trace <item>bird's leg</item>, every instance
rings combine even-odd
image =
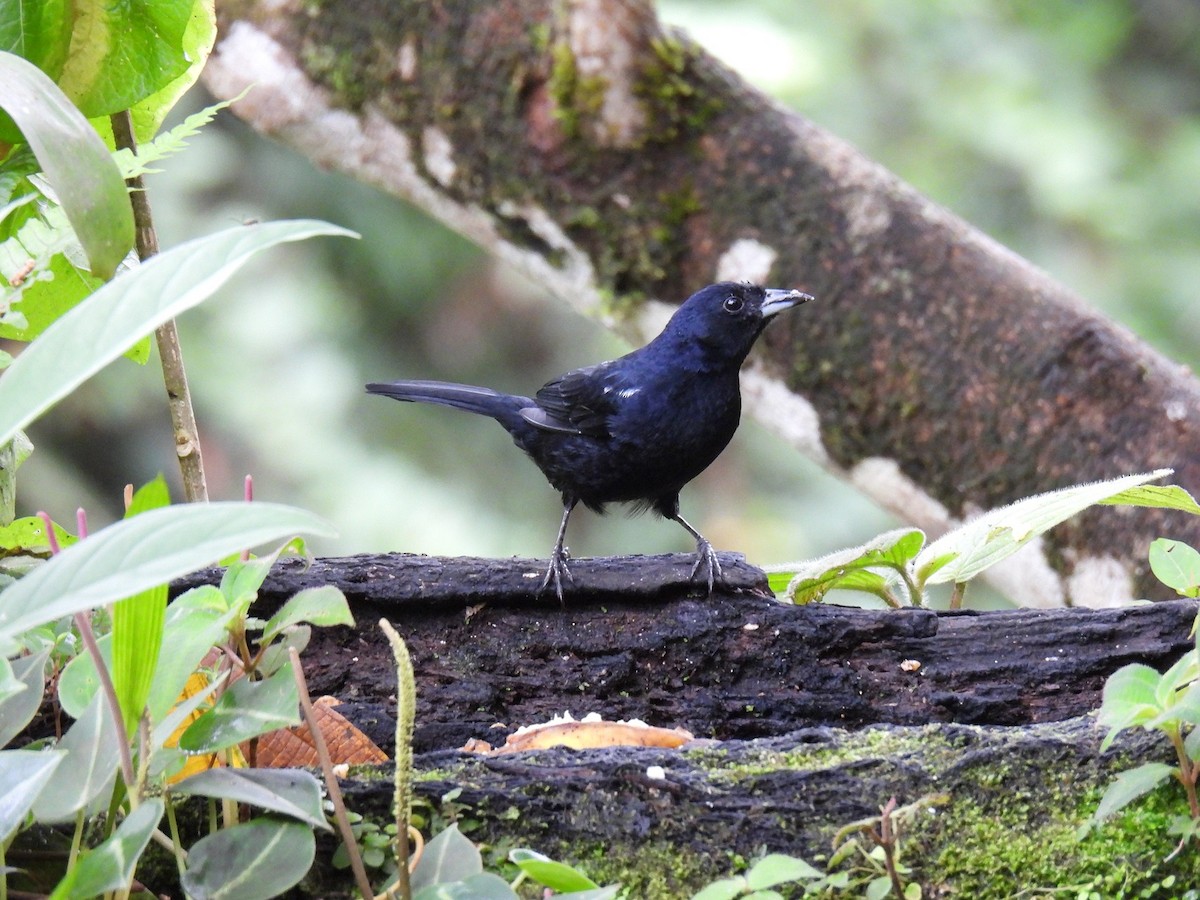
[[[690,578],[694,580],[702,569],[706,569],[706,577],[709,593],[712,593],[716,581],[721,578],[722,572],[717,553],[706,539],[679,514],[677,510],[669,518],[681,525],[695,539],[697,556]]]
[[[568,554],[564,546],[565,533],[570,515],[577,502],[576,498],[564,495],[563,499],[564,507],[563,514],[556,542],[546,574],[539,588],[538,594],[543,593],[552,582],[559,602],[563,604],[563,590],[562,583],[564,578],[573,583],[573,578],[567,566]]]

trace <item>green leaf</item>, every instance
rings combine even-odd
[[[776,594],[780,594],[785,591],[795,575],[794,571],[787,569],[786,570],[774,571],[768,572],[768,586],[772,593]]]
[[[75,721],[57,745],[57,749],[67,752],[67,760],[50,783],[43,789],[34,805],[34,813],[39,822],[50,823],[67,821],[94,800],[107,792],[114,781],[119,763],[117,742],[125,737],[118,734],[103,695],[98,692],[79,719]]]
[[[743,877],[737,876],[713,882],[694,895],[692,900],[730,900],[742,896],[747,886],[746,881]]]
[[[309,623],[323,627],[338,625],[351,626],[355,624],[344,594],[331,584],[302,590],[288,600],[275,616],[268,620],[263,629],[262,642],[266,644],[287,627],[301,623]]]
[[[152,167],[155,163],[179,153],[188,146],[188,140],[198,134],[202,128],[214,119],[219,112],[241,99],[250,90],[249,88],[236,97],[210,105],[188,117],[165,133],[155,136],[152,140],[139,144],[136,155],[131,150],[123,149],[114,152],[113,157],[125,179],[156,173],[161,170]]]
[[[745,877],[748,887],[753,890],[760,890],[789,882],[822,878],[822,873],[800,858],[781,854],[769,854],[750,868]]]
[[[537,883],[558,893],[592,890],[600,888],[595,882],[571,866],[551,860],[549,857],[526,848],[519,848],[511,851],[508,858]]]
[[[492,873],[480,873],[457,882],[433,885],[414,892],[413,900],[518,900],[517,896],[505,881]]]
[[[189,63],[184,50],[184,38],[192,8],[192,0],[124,0],[120,4],[102,0],[76,0],[72,50],[58,79],[63,90],[89,118],[109,115],[129,108],[159,90],[188,70]]]
[[[1153,573],[1161,582],[1183,596],[1195,598],[1200,595],[1200,553],[1190,546],[1182,542],[1159,538],[1151,543],[1148,556],[1150,566]]]
[[[11,524],[0,529],[0,549],[10,552],[30,552],[49,553],[50,549],[44,521],[38,515],[16,519]],[[56,523],[52,525],[60,548],[65,548],[76,543],[78,539]]]
[[[1172,766],[1162,763],[1150,762],[1120,773],[1106,790],[1092,818],[1093,823],[1101,823],[1133,801],[1154,789],[1165,780],[1170,777],[1175,770]]]
[[[0,747],[7,745],[30,722],[40,706],[45,686],[44,677],[45,667],[51,649],[47,647],[36,654],[24,656],[11,662],[11,675],[23,689],[4,697],[0,702]]]
[[[1169,475],[1172,470],[1162,469],[1151,473],[1126,476],[1106,481],[1076,486],[1033,496],[987,512],[927,545],[915,560],[918,572],[928,568],[930,563],[950,554],[955,557],[925,579],[928,584],[964,582],[1013,554],[1032,539],[1083,510],[1145,483]]]
[[[311,827],[298,822],[263,817],[219,831],[199,841],[189,849],[186,869],[180,884],[192,900],[264,900],[282,893],[297,884],[308,871],[315,856],[315,837]]]
[[[1126,665],[1109,676],[1103,688],[1102,701],[1097,717],[1099,723],[1111,729],[1101,746],[1102,751],[1106,750],[1120,730],[1150,721],[1162,711],[1155,696],[1161,681],[1161,675],[1149,666],[1138,663]]]
[[[1103,505],[1125,505],[1142,507],[1170,509],[1200,515],[1200,506],[1190,494],[1181,487],[1174,485],[1146,485],[1130,489],[1100,502]]]
[[[105,604],[191,572],[240,547],[252,546],[300,532],[329,536],[335,533],[326,521],[306,511],[270,503],[214,502],[157,509],[108,527],[65,550],[0,593],[0,635],[14,635],[69,614]]]
[[[482,857],[475,845],[460,832],[456,824],[451,824],[428,842],[410,881],[414,893],[421,887],[462,881],[483,871]]]
[[[61,72],[69,51],[71,31],[71,9],[66,0],[7,0],[0,8],[0,47],[28,60],[55,80]]]
[[[47,75],[28,61],[10,53],[0,52],[0,81],[5,85],[0,104],[21,130],[23,137],[29,143],[86,253],[93,274],[104,279],[111,278],[117,267],[134,245],[134,231],[132,211],[123,179],[102,140],[68,97]]]
[[[282,668],[265,680],[259,681],[243,678],[235,682],[223,693],[214,706],[189,726],[179,740],[180,748],[191,753],[211,753],[280,728],[290,727],[300,723],[298,688],[294,680],[291,666]]]
[[[66,900],[97,896],[109,891],[115,891],[131,884],[136,866],[164,812],[164,803],[155,797],[144,802],[126,817],[111,836],[94,849],[84,854],[77,865],[51,895],[51,900]]]
[[[42,751],[8,750],[0,752],[0,841],[6,841],[15,830],[21,826],[38,796],[67,754],[60,750]]]
[[[344,229],[312,220],[241,226],[187,243],[158,255],[101,288],[55,322],[49,329],[22,352],[0,379],[0,445],[6,441],[123,352],[140,337],[208,297],[254,254],[275,244],[320,235],[353,235]]]
[[[864,893],[865,900],[885,900],[892,892],[892,886],[890,877],[885,875],[876,877],[869,882]]]
[[[865,591],[878,595],[887,588],[888,580],[883,574],[871,570],[880,568],[894,570],[906,567],[919,551],[926,537],[919,529],[903,528],[884,533],[859,546],[838,551],[810,561],[782,566],[795,572],[787,590],[795,603],[802,604],[817,601],[832,589],[845,589]]]
[[[164,582],[114,603],[112,613],[112,652],[111,675],[128,736],[132,737],[149,697],[162,642],[169,585]],[[126,512],[126,519],[147,511],[167,507],[170,503],[169,489],[160,474],[156,479],[141,487],[134,495]]]
[[[322,809],[321,786],[311,773],[298,769],[235,769],[222,767],[199,772],[171,787],[171,792],[229,799],[286,815],[307,823],[312,827],[331,830]]]

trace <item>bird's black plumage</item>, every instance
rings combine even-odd
[[[697,560],[692,577],[703,569],[710,591],[721,570],[710,543],[679,515],[679,490],[714,461],[736,433],[741,409],[739,370],[755,341],[773,315],[812,298],[798,291],[766,289],[754,285],[727,282],[707,286],[683,303],[660,334],[647,345],[615,360],[567,372],[543,386],[533,398],[500,393],[486,388],[431,381],[406,381],[367,384],[367,391],[396,399],[444,405],[491,417],[509,432],[517,446],[528,454],[563,497],[564,510],[558,537],[542,589],[552,583],[561,600],[563,577],[570,579],[563,542],[568,518],[579,501],[599,513],[611,502],[633,503],[680,523],[697,541]]]

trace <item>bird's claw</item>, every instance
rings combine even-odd
[[[706,569],[706,578],[709,594],[713,592],[716,582],[721,579],[722,571],[717,553],[708,541],[702,538],[697,541],[697,557],[690,576],[690,580],[695,580],[697,575],[702,569]]]
[[[562,550],[556,549],[552,554],[548,568],[538,591],[539,596],[544,593],[551,584],[560,603],[564,603],[563,586],[564,580],[573,584],[573,577],[567,565],[569,554],[564,547]]]

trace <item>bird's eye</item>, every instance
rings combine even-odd
[[[739,296],[731,295],[724,300],[723,307],[725,311],[732,313],[740,312],[743,308],[744,302]]]

